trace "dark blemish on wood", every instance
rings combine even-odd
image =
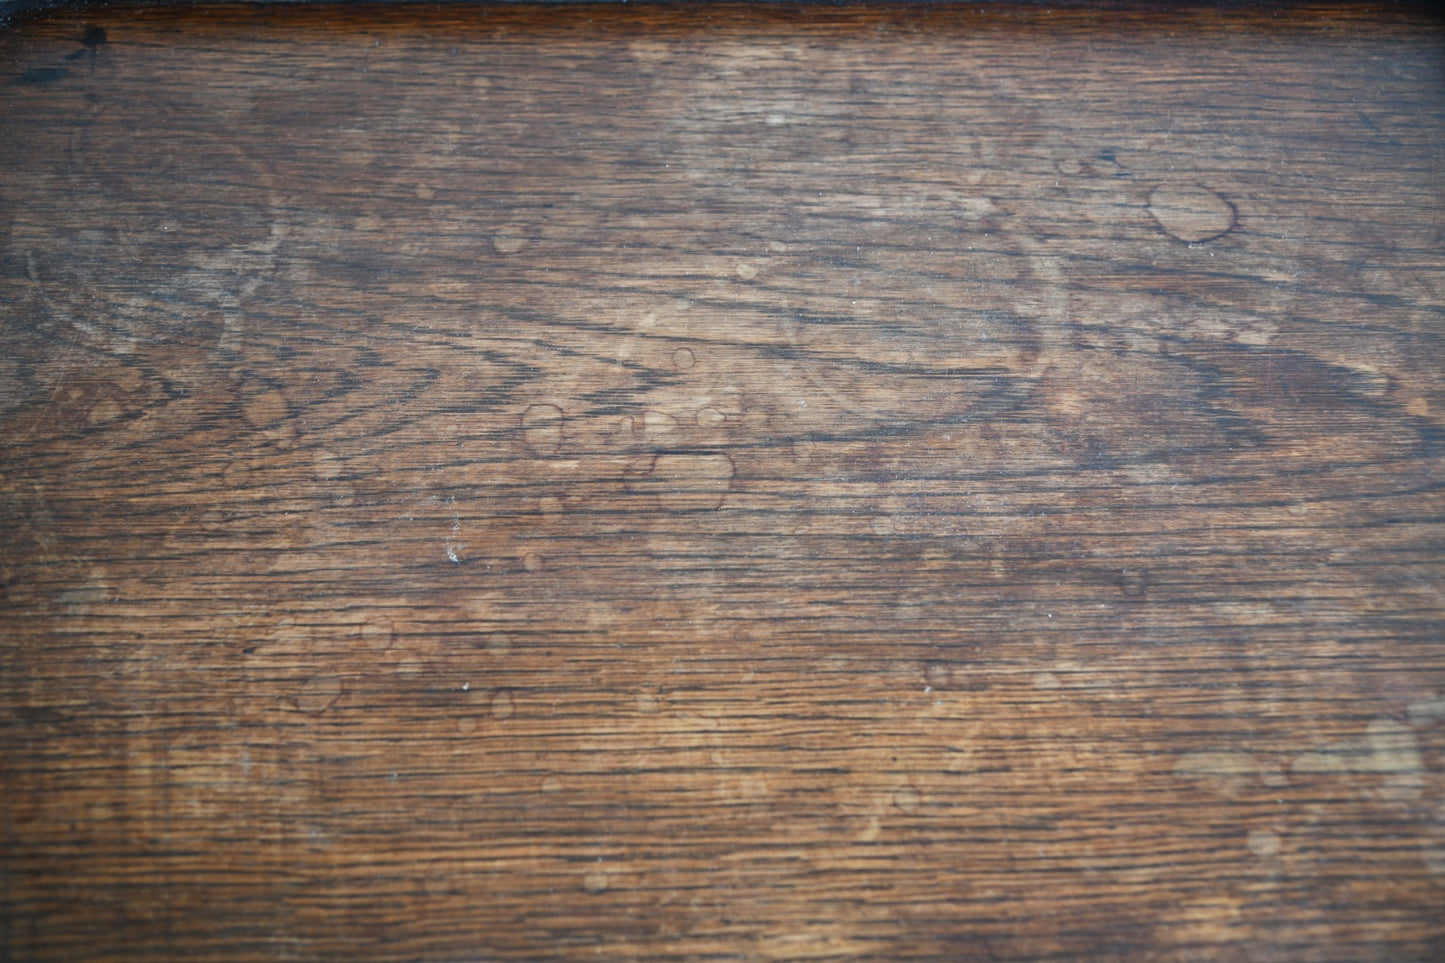
[[[73,61],[87,55],[91,56],[93,61],[99,47],[108,42],[106,29],[95,25],[88,25],[79,40],[84,49],[76,51],[66,56],[66,60]]]
[[[28,68],[20,77],[18,83],[25,85],[44,85],[56,82],[68,76],[70,72],[67,68],[59,67]]]
[[[1135,571],[1124,570],[1120,575],[1119,580],[1120,590],[1125,597],[1133,599],[1143,598],[1147,593],[1147,581],[1143,573]]]

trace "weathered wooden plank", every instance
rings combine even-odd
[[[1392,6],[1237,9],[698,7],[103,7],[33,16],[0,36],[0,500],[3,956],[24,959],[702,957],[1428,959],[1445,951],[1445,653],[1442,649],[1442,38],[1438,21]]]

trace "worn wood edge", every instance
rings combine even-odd
[[[439,8],[482,10],[492,8],[582,10],[589,8],[673,9],[794,16],[803,19],[832,10],[890,10],[899,12],[955,9],[1057,24],[1080,17],[1128,17],[1141,27],[1150,22],[1173,24],[1235,21],[1238,17],[1250,17],[1254,30],[1271,23],[1286,30],[1312,26],[1324,29],[1350,29],[1350,24],[1391,20],[1445,29],[1445,8],[1425,0],[1127,0],[0,0],[0,36],[22,29],[28,23],[63,17],[83,18],[90,14],[123,12],[201,16],[224,12],[335,8],[339,10],[386,9],[390,14],[435,11]]]

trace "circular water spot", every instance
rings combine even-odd
[[[946,688],[952,682],[952,669],[947,665],[940,662],[930,662],[924,668],[924,682],[928,687],[936,689]]]
[[[246,422],[255,428],[269,427],[287,417],[289,412],[289,405],[284,395],[279,390],[268,390],[252,395],[243,403],[242,414]]]
[[[786,369],[778,374],[790,389],[807,394],[794,403],[803,418],[815,407],[880,424],[909,425],[950,422],[1011,409],[1023,401],[1049,368],[1052,347],[1067,327],[1068,288],[1056,259],[1013,250],[996,237],[975,249],[948,251],[949,263],[937,263],[926,255],[919,263],[886,259],[857,267],[860,282],[877,293],[866,302],[835,302],[832,310],[816,312],[791,311],[779,316],[804,383]],[[913,306],[904,318],[880,318],[871,306],[883,298],[907,299]],[[918,301],[920,288],[934,292],[929,299]]]
[[[88,421],[93,424],[100,424],[112,421],[121,416],[123,409],[117,402],[107,399],[92,407],[87,414]]]
[[[558,405],[547,403],[540,403],[529,406],[521,415],[521,425],[525,444],[537,455],[548,457],[556,454],[562,445],[565,420],[564,412]]]
[[[511,718],[514,713],[514,704],[512,694],[507,690],[503,689],[496,691],[491,700],[491,715],[498,720],[505,720]]]
[[[600,867],[596,867],[588,870],[584,875],[582,881],[582,886],[585,891],[591,893],[600,893],[606,891],[610,884],[610,878],[608,872]]]
[[[390,647],[394,639],[395,630],[393,624],[388,620],[374,618],[362,623],[359,629],[359,636],[363,645],[372,650],[384,650]]]
[[[736,273],[742,280],[749,281],[755,279],[758,274],[758,269],[754,264],[747,262],[741,262],[736,267]]]
[[[328,673],[315,676],[305,682],[296,698],[297,708],[304,712],[319,713],[331,707],[339,698],[342,693],[342,681],[338,675]]]
[[[665,509],[681,512],[704,511],[719,508],[731,488],[735,472],[735,466],[730,456],[720,452],[670,452],[660,454],[636,465],[624,475],[624,483],[629,493],[654,496]]]
[[[487,636],[484,644],[488,652],[499,654],[503,654],[509,651],[512,647],[512,639],[508,635],[501,633],[497,633]]]
[[[644,438],[653,439],[675,432],[678,428],[678,420],[671,415],[661,411],[649,409],[642,412],[640,418],[633,421],[632,428],[634,434],[640,433]]]
[[[69,331],[48,333],[51,339],[73,340],[116,356],[129,355],[139,344],[171,380],[189,381],[182,373],[207,363],[226,335],[246,323],[248,301],[276,265],[290,215],[275,175],[262,159],[269,154],[217,131],[188,130],[183,141],[163,125],[79,124],[60,151],[56,190],[64,192],[68,204],[50,209],[45,218],[15,219],[6,238],[8,246],[25,253],[30,283],[51,322]],[[147,265],[124,284],[113,283],[117,265]],[[150,182],[164,176],[168,196],[159,204]],[[211,216],[218,204],[217,185],[224,184],[225,217]]]
[[[1135,599],[1142,598],[1147,592],[1147,580],[1144,573],[1126,570],[1120,574],[1119,581],[1120,591],[1125,597]]]
[[[1445,877],[1445,804],[1441,804],[1435,811],[1434,818],[1429,826],[1429,834],[1421,844],[1421,858],[1428,872],[1437,877]]]
[[[695,366],[696,360],[694,352],[690,348],[684,347],[680,347],[673,352],[672,359],[674,366],[680,369],[689,369]]]
[[[910,785],[905,785],[896,790],[893,797],[893,803],[895,807],[905,814],[910,814],[916,811],[922,802],[922,795],[916,788]]]
[[[725,413],[715,408],[707,407],[700,410],[696,416],[696,422],[699,428],[715,428],[720,426],[728,420]]]
[[[1281,841],[1279,836],[1272,832],[1264,830],[1254,830],[1248,834],[1246,845],[1250,852],[1259,857],[1264,858],[1272,857],[1278,854],[1281,848]]]
[[[503,232],[493,236],[492,245],[497,252],[506,255],[512,255],[520,252],[528,245],[528,239],[520,234],[512,232]]]
[[[1230,231],[1235,225],[1237,214],[1234,205],[1217,192],[1198,184],[1156,186],[1149,196],[1147,208],[1162,231],[1175,239],[1189,243],[1199,243],[1217,239]]]

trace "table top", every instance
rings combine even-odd
[[[1186,6],[103,6],[16,15],[0,43],[0,958],[29,960],[702,958],[1424,960],[1445,954],[1445,219],[1445,31],[1428,13],[1396,5]]]

